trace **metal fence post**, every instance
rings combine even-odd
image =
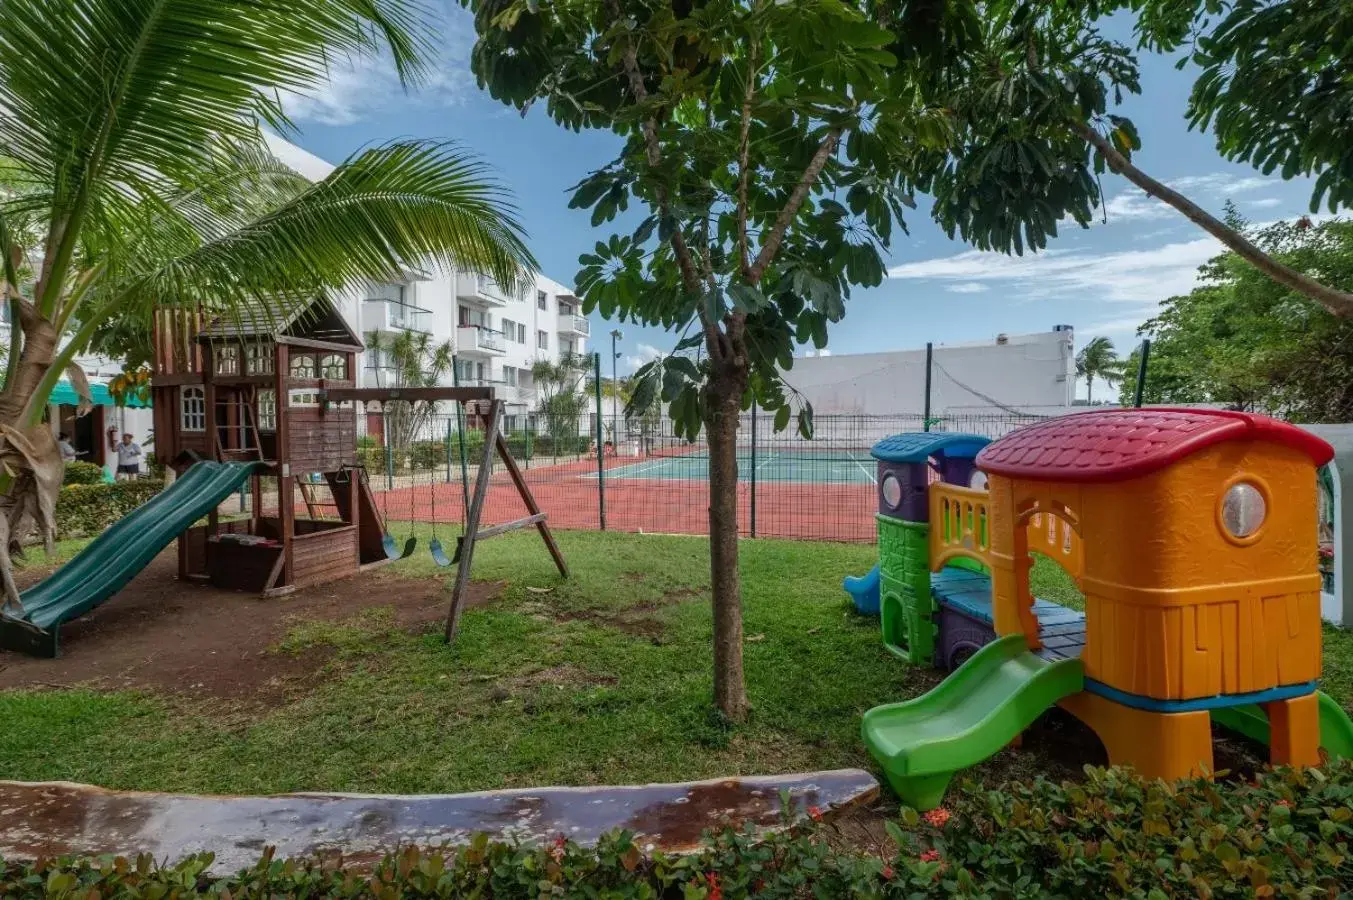
[[[932,373],[933,343],[927,341],[926,348],[926,354],[924,388],[925,392],[924,400],[923,431],[930,432],[931,422],[931,403]]]
[[[754,398],[751,410],[750,433],[751,437],[750,470],[750,502],[749,506],[750,526],[750,536],[754,539],[757,535],[757,435],[757,405]]]
[[[382,436],[385,446],[386,454],[387,482],[387,491],[392,490],[393,486],[394,467],[393,450],[389,433],[389,421],[388,410],[383,410]]]
[[[602,406],[601,357],[599,352],[593,352],[596,411],[596,426],[595,430],[597,447],[598,473],[598,490],[600,530],[605,531],[607,527],[606,518],[605,489],[605,451],[603,441]]]
[[[1142,343],[1134,395],[1134,406],[1140,408],[1143,404],[1143,397],[1148,368],[1150,349],[1151,344],[1150,339],[1144,339]]]

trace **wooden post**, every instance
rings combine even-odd
[[[490,485],[492,467],[498,439],[501,413],[501,401],[492,400],[486,425],[483,451],[475,489],[468,514],[451,604],[445,627],[445,640],[449,643],[455,639],[464,594],[468,586],[475,543],[480,518]]]
[[[512,456],[506,440],[498,433],[496,443],[499,454],[531,517],[539,517],[535,524],[561,575],[567,579],[569,573],[566,562],[553,537],[544,515],[525,481],[522,473]]]
[[[275,375],[277,387],[276,406],[277,419],[278,497],[280,538],[283,546],[282,586],[293,585],[294,553],[294,491],[290,463],[289,426],[289,394],[286,387],[289,370],[289,349],[286,344],[277,343],[275,351]]]

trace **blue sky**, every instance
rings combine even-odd
[[[930,219],[924,199],[907,220],[912,236],[896,235],[889,260],[890,276],[879,288],[854,292],[845,319],[830,331],[829,351],[835,354],[869,352],[989,339],[996,334],[1044,331],[1061,322],[1075,326],[1078,344],[1103,333],[1125,354],[1136,343],[1135,330],[1163,298],[1189,290],[1197,267],[1220,249],[1216,242],[1165,205],[1146,197],[1118,176],[1104,176],[1108,222],[1085,230],[1072,225],[1042,254],[1014,257],[978,252],[947,238]],[[327,88],[286,103],[300,131],[289,139],[333,163],[367,145],[401,137],[452,138],[484,157],[515,194],[534,251],[547,275],[569,285],[578,268],[577,257],[610,231],[591,227],[587,213],[567,209],[568,187],[613,157],[619,142],[607,132],[571,132],[553,125],[538,108],[524,119],[477,89],[467,63],[474,36],[469,16],[452,3],[446,14],[440,64],[429,84],[405,94],[387,65],[372,60],[336,69]],[[1287,182],[1220,159],[1208,135],[1188,131],[1183,115],[1192,72],[1175,70],[1171,59],[1143,57],[1142,95],[1128,99],[1121,110],[1136,121],[1145,146],[1136,159],[1145,171],[1174,185],[1208,210],[1219,213],[1228,197],[1254,222],[1293,217],[1305,211],[1310,189],[1306,180]],[[623,325],[621,373],[676,342],[661,331]],[[614,326],[593,315],[593,335],[605,335]]]

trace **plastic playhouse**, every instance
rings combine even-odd
[[[1192,409],[1092,411],[1048,420],[990,442],[979,436],[941,433],[902,434],[877,443],[880,565],[865,578],[847,579],[847,589],[863,612],[878,608],[885,646],[906,660],[954,670],[944,682],[920,698],[874,708],[864,715],[862,737],[902,800],[923,810],[939,803],[953,773],[998,752],[1055,703],[1082,720],[1101,738],[1112,764],[1130,765],[1147,778],[1176,779],[1212,770],[1212,721],[1269,744],[1273,764],[1316,765],[1322,754],[1353,757],[1353,723],[1336,702],[1315,690],[1321,667],[1320,575],[1317,566],[1317,469],[1331,459],[1331,446],[1299,428],[1254,414]],[[1084,613],[1033,597],[1030,588],[1031,551],[1050,557],[1072,575],[1085,597]]]

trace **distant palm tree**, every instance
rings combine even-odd
[[[73,360],[113,323],[150,323],[154,308],[181,305],[225,315],[261,303],[278,313],[367,279],[384,280],[407,265],[447,265],[484,272],[515,289],[534,264],[506,193],[474,158],[446,143],[400,140],[360,150],[313,185],[271,156],[258,123],[289,128],[280,98],[322,86],[335,59],[382,55],[410,85],[425,77],[437,40],[424,0],[0,0],[0,302],[8,303],[11,323],[0,404],[0,572],[9,601],[19,601],[4,548],[30,520],[23,511],[37,508],[47,538],[62,470],[56,442],[41,421],[53,389],[63,376],[87,396],[87,382]]]
[[[1122,378],[1123,364],[1119,358],[1110,339],[1106,337],[1100,336],[1092,339],[1082,348],[1076,358],[1076,376],[1085,378],[1087,385],[1087,403],[1092,403],[1092,386],[1095,378],[1099,378],[1107,384],[1112,384]]]

